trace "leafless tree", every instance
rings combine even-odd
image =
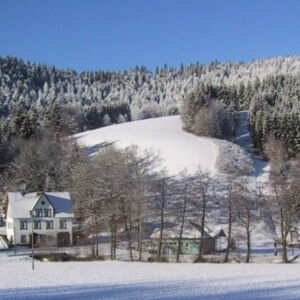
[[[194,195],[193,184],[193,179],[192,177],[188,175],[186,171],[185,171],[180,174],[180,177],[176,186],[177,187],[175,209],[176,209],[174,213],[177,216],[180,226],[178,241],[178,245],[176,255],[176,262],[179,262],[180,258],[182,239],[184,227],[186,223],[186,219],[190,209],[191,209],[193,196]]]
[[[157,257],[157,261],[161,261],[162,249],[163,238],[163,234],[165,226],[166,218],[168,213],[170,196],[171,196],[171,190],[172,178],[167,175],[165,171],[161,171],[157,176],[157,177],[153,182],[152,189],[153,211],[154,217],[158,218],[160,225],[159,237],[158,246]]]
[[[103,225],[109,230],[110,234],[111,247],[110,256],[112,260],[116,259],[117,237],[118,231],[121,221],[121,202],[124,196],[123,166],[123,159],[122,152],[111,146],[100,151],[93,159],[93,163],[95,171],[96,190],[97,198],[103,202],[103,205],[101,213],[103,217],[104,223]]]
[[[213,180],[208,174],[203,172],[200,167],[199,167],[194,177],[194,183],[193,183],[196,195],[194,199],[193,204],[195,208],[198,212],[200,217],[200,239],[198,259],[199,263],[204,261],[203,254],[203,246],[205,234],[205,229],[207,221],[208,207],[208,203],[210,195],[210,190],[213,185]]]
[[[129,182],[127,185],[127,195],[131,198],[132,210],[132,215],[131,219],[134,221],[134,225],[137,229],[137,240],[138,260],[141,261],[142,259],[142,238],[143,226],[145,219],[149,214],[149,211],[147,209],[148,205],[151,200],[151,183],[154,177],[154,171],[157,165],[160,161],[159,157],[150,151],[144,151],[142,152],[135,146],[126,149],[127,166],[128,168],[126,173],[126,177]]]
[[[234,198],[233,205],[237,218],[238,223],[244,228],[246,232],[247,248],[246,263],[250,263],[251,247],[251,234],[254,222],[259,220],[257,211],[258,207],[258,196],[253,193],[246,187],[246,183],[240,185],[240,188],[234,193],[233,198]]]
[[[280,241],[283,250],[282,257],[282,261],[285,263],[289,262],[287,251],[288,242],[287,238],[295,223],[299,220],[300,205],[299,194],[298,196],[299,189],[298,185],[299,181],[297,168],[298,164],[296,163],[293,168],[291,164],[288,160],[287,148],[284,143],[273,138],[270,138],[265,148],[271,164],[270,181],[270,186],[271,192],[268,198],[269,207],[272,215],[272,219],[280,233]]]

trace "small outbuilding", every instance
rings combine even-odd
[[[181,237],[180,236],[181,229],[180,226],[176,225],[171,226],[163,230],[162,247],[162,256],[167,260],[172,260],[172,258],[176,257],[179,245],[179,241],[181,243],[180,248],[180,255],[197,257],[199,253],[199,248],[201,240],[201,227],[194,223],[189,223],[184,226]],[[213,253],[219,250],[221,241],[226,235],[223,229],[217,231],[215,235],[210,233],[206,230],[204,231],[203,248],[203,254]],[[155,228],[151,236],[151,240],[148,245],[147,249],[152,255],[156,255],[158,251],[160,236],[160,228]]]

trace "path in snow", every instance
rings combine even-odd
[[[262,184],[267,182],[269,178],[269,163],[260,159],[254,155],[253,147],[253,143],[250,132],[249,131],[248,125],[249,113],[246,111],[242,111],[240,112],[239,113],[239,124],[236,130],[236,137],[234,142],[240,146],[242,148],[248,153],[249,153],[253,161],[254,171],[254,175],[256,178],[256,183],[260,182]]]

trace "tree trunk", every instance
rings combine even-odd
[[[111,237],[110,246],[110,259],[113,260],[113,231],[111,228],[111,234],[110,232]]]
[[[98,227],[96,223],[96,256],[98,259],[99,255],[99,240]]]
[[[163,238],[164,222],[164,213],[162,209],[161,212],[161,226],[160,231],[159,242],[158,247],[157,260],[160,261],[161,259],[162,243]]]
[[[288,262],[287,247],[287,242],[286,235],[284,235],[282,241],[282,248],[283,252],[282,257],[282,262],[284,263],[288,263],[289,261]]]
[[[231,236],[232,222],[232,210],[231,201],[230,199],[229,208],[228,206],[229,211],[228,220],[228,229],[227,244],[225,256],[224,261],[225,263],[229,261],[229,256],[231,240]]]
[[[138,227],[138,261],[142,261],[142,223],[140,219],[140,218],[139,216]]]
[[[123,212],[123,217],[125,228],[126,233],[128,241],[129,253],[130,257],[130,261],[133,261],[132,244],[132,240],[131,231],[128,225],[127,218],[126,214],[124,213]]]
[[[249,263],[250,262],[251,246],[251,237],[250,228],[248,225],[247,230],[247,250],[246,263]]]
[[[285,229],[286,229],[284,214],[284,212],[282,208],[280,211],[280,215],[281,219],[280,222],[281,230],[281,234],[282,250],[283,250],[282,257],[282,262],[284,263],[288,263],[287,246],[287,238],[286,240],[288,233]]]
[[[204,230],[206,215],[206,196],[204,192],[202,192],[203,205],[202,209],[201,224],[201,234],[200,238],[199,253],[198,260],[199,262],[203,262],[203,248],[204,236],[205,230]]]
[[[114,240],[114,260],[116,260],[116,255],[117,241],[117,234],[115,229]]]
[[[185,218],[182,218],[182,222],[181,224],[179,237],[178,242],[177,252],[176,259],[177,264],[179,261],[180,256],[181,248],[182,237],[184,224]]]
[[[94,259],[95,255],[95,236],[94,229],[94,225],[92,225],[92,256]]]
[[[181,249],[181,244],[182,240],[183,230],[185,222],[186,207],[187,203],[186,190],[187,187],[185,185],[185,194],[183,206],[182,217],[180,231],[178,243],[178,245],[176,259],[177,264],[179,261]]]
[[[116,230],[117,232],[116,226],[116,222],[114,214],[111,218],[110,222],[111,238],[111,251],[110,256],[111,260],[115,260],[116,258]]]

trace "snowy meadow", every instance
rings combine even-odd
[[[36,262],[36,268],[32,272],[30,258],[26,257],[12,257],[0,256],[1,279],[0,284],[0,299],[144,299],[210,299],[214,300],[235,299],[270,299],[275,300],[284,299],[295,300],[300,298],[300,271],[299,264],[194,264],[138,263],[116,262],[109,261],[97,262]]]

